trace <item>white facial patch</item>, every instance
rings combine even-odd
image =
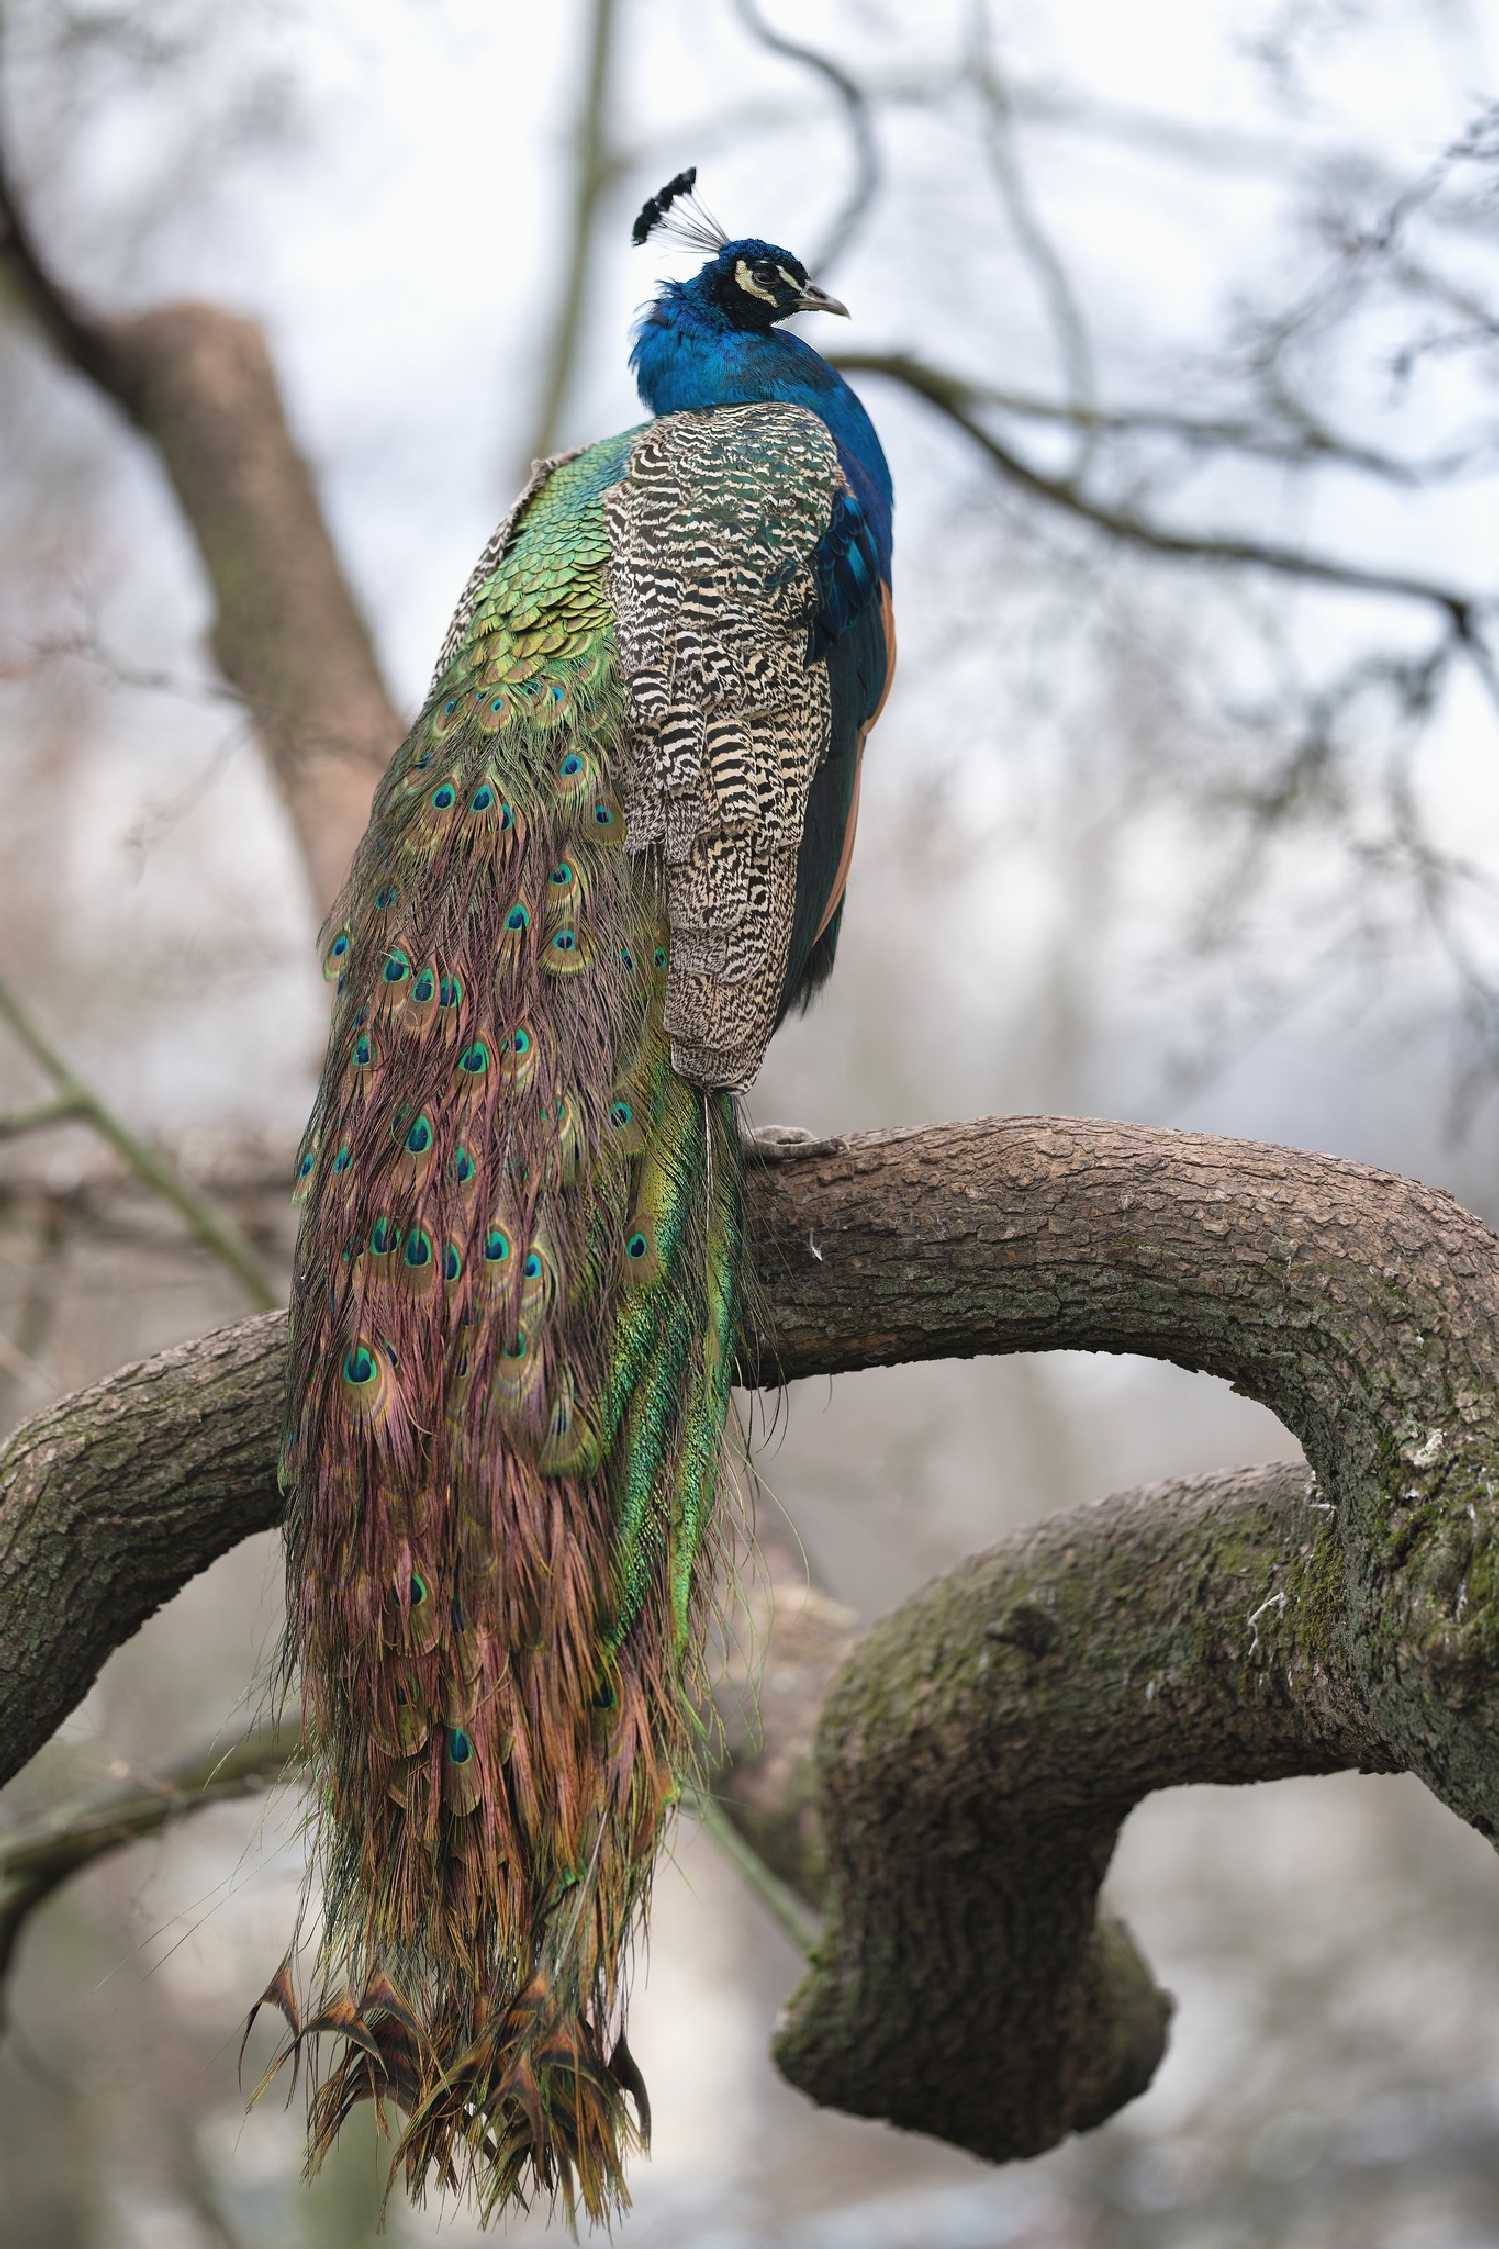
[[[736,282],[742,289],[774,307],[779,301],[774,292],[766,289],[757,284],[753,278],[747,261],[741,259],[736,262],[735,273]],[[785,271],[778,267],[777,271]]]

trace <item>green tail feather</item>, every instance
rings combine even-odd
[[[675,1076],[662,1020],[668,945],[657,856],[626,856],[613,770],[622,738],[600,495],[622,470],[628,436],[554,469],[471,602],[434,696],[387,772],[324,955],[339,992],[324,1081],[298,1164],[299,1236],[288,1445],[289,1661],[298,1666],[321,1787],[319,1854],[326,1916],[313,2024],[302,2025],[285,1975],[269,1991],[291,2022],[290,2052],[314,2026],[346,2041],[313,2104],[314,2162],[358,2099],[396,2102],[409,2116],[396,2158],[410,2180],[471,2181],[485,2211],[541,2189],[600,2218],[625,2199],[621,2155],[647,2125],[642,2087],[623,2041],[626,1959],[667,1815],[693,1763],[693,1709],[712,1574],[705,1563],[742,1287],[741,1169],[732,1104]]]

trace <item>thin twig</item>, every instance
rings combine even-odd
[[[11,1139],[61,1123],[82,1120],[87,1110],[72,1096],[60,1096],[55,1099],[41,1102],[21,1110],[0,1115],[0,1139]]]
[[[41,1361],[56,1314],[60,1259],[66,1243],[67,1225],[64,1211],[51,1199],[41,1195],[35,1201],[30,1242],[25,1261],[20,1299],[13,1335],[0,1341],[0,1420],[8,1421],[17,1402],[16,1393],[27,1388],[47,1394],[56,1386]]]
[[[0,1840],[0,1988],[4,1983],[26,1921],[62,1883],[107,1854],[156,1833],[181,1818],[217,1804],[249,1796],[279,1779],[299,1756],[299,1731],[295,1726],[263,1725],[227,1750],[220,1743],[196,1751],[158,1775],[127,1780],[102,1795],[62,1808],[14,1831]]]
[[[199,1242],[238,1279],[250,1301],[260,1310],[276,1309],[280,1300],[249,1241],[234,1220],[177,1173],[130,1130],[98,1094],[79,1077],[51,1045],[4,982],[0,980],[0,1017],[57,1088],[61,1099],[120,1155],[146,1186],[179,1214]]]
[[[585,314],[597,213],[614,171],[607,146],[606,112],[617,10],[615,0],[593,0],[587,36],[587,65],[572,143],[572,201],[567,242],[563,253],[562,282],[538,396],[538,405],[524,464],[547,456],[556,449],[560,421],[575,369]]]
[[[764,21],[757,0],[735,0],[736,12],[750,35],[769,51],[818,75],[833,91],[841,104],[852,147],[854,171],[850,187],[821,244],[808,262],[815,276],[827,272],[840,258],[872,213],[880,182],[880,161],[868,95],[858,81],[827,56],[775,30]]]
[[[1350,440],[1308,416],[1305,409],[1278,391],[1275,399],[1293,425],[1290,431],[1233,415],[1203,416],[1152,406],[1108,407],[1081,403],[979,381],[934,366],[907,352],[840,352],[835,363],[843,373],[885,375],[924,388],[924,395],[944,394],[962,405],[1111,437],[1161,437],[1195,449],[1221,449],[1299,467],[1339,466],[1406,487],[1418,488],[1454,477],[1483,462],[1484,453],[1495,451],[1494,437],[1486,434],[1423,459],[1405,460]]]
[[[962,383],[903,354],[843,362],[898,382],[921,397],[961,430],[1013,484],[1122,541],[1165,558],[1256,569],[1339,590],[1423,602],[1443,611],[1467,646],[1490,597],[1399,571],[1367,568],[1332,557],[1233,534],[1180,532],[1088,497],[1071,480],[1042,472],[984,427],[968,408]],[[1475,664],[1491,659],[1485,643]]]
[[[1015,104],[992,53],[987,0],[976,0],[971,48],[972,79],[985,111],[987,147],[992,171],[1022,255],[1030,267],[1054,331],[1073,406],[1079,410],[1074,424],[1080,436],[1071,474],[1081,480],[1090,464],[1098,429],[1087,417],[1097,398],[1092,349],[1083,313],[1065,266],[1033,200],[1016,145]]]
[[[721,1853],[735,1868],[804,1960],[812,1960],[820,1931],[820,1921],[766,1863],[733,1825],[715,1799],[704,1789],[691,1795],[688,1808]]]

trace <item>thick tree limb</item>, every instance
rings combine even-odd
[[[292,819],[320,914],[337,893],[376,780],[403,728],[382,682],[370,634],[323,518],[312,476],[296,444],[264,338],[255,322],[203,302],[170,304],[129,317],[105,317],[83,306],[52,274],[33,235],[13,183],[0,163],[0,257],[52,345],[126,416],[155,451],[198,549],[216,606],[212,648],[220,669],[244,699]]]
[[[1493,1494],[1499,1483],[1499,1241],[1475,1218],[1435,1190],[1330,1158],[1138,1127],[1049,1118],[864,1137],[752,1169],[751,1201],[765,1318],[747,1344],[766,1378],[992,1351],[1060,1347],[1132,1350],[1221,1374],[1270,1406],[1304,1441],[1315,1475],[1279,1469],[1128,1496],[1007,1543],[911,1601],[855,1648],[828,1700],[809,1781],[810,1709],[851,1645],[849,1621],[815,1592],[776,1620],[761,1751],[741,1731],[726,1799],[765,1858],[826,1908],[826,1936],[780,2037],[781,2066],[811,2096],[943,2135],[990,2157],[1032,2152],[1101,2118],[1146,2082],[1163,2045],[1166,2007],[1124,1932],[1097,1914],[1097,1893],[1119,1823],[1139,1796],[1162,1785],[1362,1766],[1413,1770],[1486,1835],[1499,1776]],[[0,1770],[13,1770],[79,1698],[104,1655],[187,1577],[246,1533],[274,1522],[284,1326],[266,1315],[128,1370],[26,1424],[0,1461]]]

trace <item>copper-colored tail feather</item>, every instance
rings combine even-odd
[[[287,1443],[288,1660],[301,1674],[324,1914],[315,2003],[304,2021],[284,1973],[266,1991],[290,2025],[283,2061],[338,2041],[310,2111],[314,2166],[358,2101],[405,2112],[395,2163],[410,2183],[470,2184],[482,2210],[544,2192],[599,2219],[624,2200],[623,2160],[646,2126],[643,2088],[622,2036],[629,1950],[668,1813],[692,1764],[709,1524],[739,1316],[741,1170],[730,1104],[675,1074],[666,1024],[669,938],[661,858],[627,852],[612,770],[626,743],[623,697],[614,669],[601,493],[625,456],[606,447],[552,472],[468,609],[447,673],[384,780],[326,952],[339,994],[327,1066],[296,1172],[305,1212],[298,1244]]]

